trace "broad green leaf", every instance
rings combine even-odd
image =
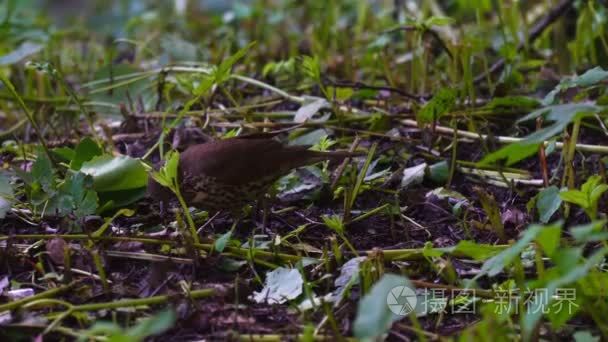
[[[74,159],[75,153],[74,149],[67,147],[59,147],[51,150],[51,152],[55,154],[58,158],[65,162],[69,162],[68,163]]]
[[[391,308],[396,309],[398,313],[405,309],[409,309],[405,305],[410,303],[404,295],[402,290],[406,288],[415,291],[408,278],[393,274],[385,274],[379,281],[375,283],[367,294],[360,299],[353,328],[355,337],[360,340],[371,339],[378,337],[386,333],[393,323],[398,320],[403,319],[407,315],[398,315],[392,312]]]
[[[587,208],[589,205],[589,203],[587,195],[581,191],[577,190],[569,190],[567,191],[562,191],[559,195],[561,199],[567,202],[575,204],[583,208]]]
[[[49,191],[54,181],[54,172],[51,161],[43,151],[39,151],[37,157],[32,166],[31,173],[33,180],[39,182],[45,192]]]
[[[148,175],[140,161],[127,156],[121,156],[115,157],[108,155],[98,156],[87,162],[83,163],[81,171],[92,176],[94,189],[98,192],[116,191],[146,187]]]
[[[72,161],[71,159],[70,168],[73,170],[79,170],[84,162],[90,161],[93,157],[101,155],[103,152],[99,146],[90,138],[86,137],[79,143],[74,151],[74,155]]]
[[[302,289],[304,281],[300,273],[297,269],[293,269],[281,267],[267,273],[264,288],[259,292],[255,292],[251,297],[251,299],[258,303],[279,304],[285,303],[286,301],[295,299],[302,294]]]
[[[539,232],[536,238],[537,243],[539,244],[547,256],[551,257],[555,251],[559,246],[561,235],[562,227],[555,225],[545,227]]]
[[[595,187],[591,192],[589,196],[591,204],[592,203],[596,203],[602,195],[602,194],[608,190],[608,185],[606,184],[600,184]]]
[[[562,202],[560,195],[560,189],[556,186],[550,186],[540,191],[536,203],[536,207],[538,211],[539,215],[539,220],[543,223],[547,223],[553,215],[559,208]]]
[[[479,163],[481,165],[485,165],[492,164],[498,161],[504,160],[505,165],[511,165],[528,157],[536,153],[541,143],[535,142],[529,143],[513,143],[501,148],[500,149],[485,156]]]
[[[582,192],[586,194],[591,194],[591,193],[595,187],[596,189],[597,185],[601,182],[601,177],[598,175],[594,175],[589,177],[581,187],[581,192]]]

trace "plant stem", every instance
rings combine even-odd
[[[41,130],[35,120],[32,113],[29,109],[25,104],[22,99],[16,91],[13,84],[6,77],[0,73],[0,80],[4,83],[6,87],[17,102],[26,115],[36,133],[41,144],[48,158],[55,164],[54,158],[52,156],[48,147],[48,145],[43,135]]]
[[[0,312],[11,310],[18,308],[28,303],[38,300],[46,298],[53,297],[58,294],[69,290],[76,285],[77,282],[72,282],[72,283],[55,288],[53,288],[37,294],[33,296],[24,298],[4,304],[0,305]]]

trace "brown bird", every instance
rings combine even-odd
[[[310,151],[308,146],[287,146],[263,134],[256,134],[194,145],[186,149],[180,156],[178,175],[181,193],[187,204],[204,210],[213,211],[227,210],[236,213],[246,204],[261,198],[278,178],[287,174],[293,169],[326,160],[334,160],[338,161],[362,154],[341,151],[329,152]],[[169,189],[159,184],[150,177],[148,185],[148,193],[151,197],[161,201],[167,201],[175,197]]]

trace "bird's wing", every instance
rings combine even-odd
[[[204,175],[215,178],[224,182],[237,185],[266,178],[278,177],[286,173],[290,169],[301,165],[290,161],[304,158],[307,147],[291,147],[287,148],[277,141],[270,139],[257,139],[253,138],[233,139],[235,138],[192,146],[183,153],[180,162],[181,171],[186,174],[195,175]],[[298,156],[302,151],[302,157]]]

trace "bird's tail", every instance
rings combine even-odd
[[[339,162],[347,158],[353,158],[367,155],[365,152],[360,152],[338,151],[331,151],[323,152],[310,150],[306,149],[308,150],[298,152],[302,154],[302,159],[306,159],[310,163],[318,162],[322,161],[329,160],[333,162]]]

